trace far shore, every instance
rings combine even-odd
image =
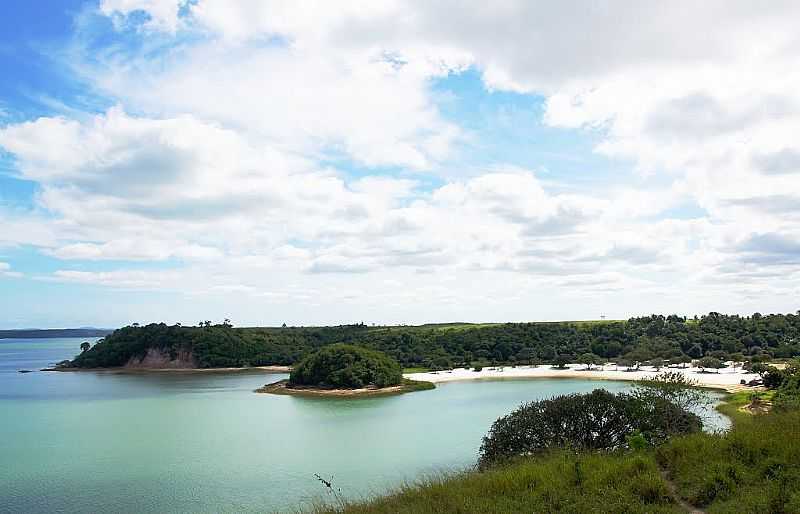
[[[678,367],[663,367],[658,370],[647,365],[630,371],[614,365],[594,366],[587,370],[584,364],[570,364],[564,369],[556,369],[551,365],[529,366],[504,366],[486,367],[479,371],[462,368],[441,371],[405,374],[406,379],[439,383],[454,381],[483,379],[564,378],[575,378],[603,380],[635,381],[656,376],[659,372],[670,371],[678,371],[697,382],[697,386],[734,392],[753,388],[740,383],[741,379],[747,382],[761,378],[757,374],[745,372],[740,368],[724,368],[712,371],[693,367],[682,368]]]
[[[236,367],[214,368],[152,368],[130,367],[96,368],[57,367],[41,369],[40,371],[71,372],[90,372],[113,373],[215,373],[222,373],[256,371],[267,373],[288,373],[293,369],[289,366],[282,366],[275,365],[271,366]]]
[[[574,378],[602,380],[635,381],[652,377],[663,371],[677,371],[696,381],[698,386],[734,392],[753,388],[740,384],[741,380],[749,381],[761,378],[757,374],[745,372],[740,368],[727,368],[711,371],[693,367],[663,367],[658,370],[647,365],[630,371],[616,365],[594,366],[589,370],[582,364],[570,364],[564,369],[558,369],[550,365],[528,366],[504,366],[484,367],[480,372],[469,368],[459,368],[448,370],[411,373],[405,373],[404,378],[419,381],[437,383],[468,380],[476,380],[558,378]],[[150,368],[128,367],[104,368],[47,368],[40,371],[113,373],[124,374],[199,373],[237,373],[242,372],[287,373],[291,372],[291,366],[254,366],[256,367],[196,368]]]

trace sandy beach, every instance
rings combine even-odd
[[[488,367],[476,372],[470,369],[461,368],[445,371],[406,374],[405,377],[413,380],[426,381],[437,383],[462,380],[490,379],[555,378],[576,378],[632,381],[653,377],[659,373],[655,368],[642,366],[639,370],[626,371],[613,365],[601,366],[594,366],[589,371],[584,364],[571,364],[565,369],[554,369],[551,365],[531,366],[506,366]],[[733,392],[748,388],[740,384],[741,380],[749,381],[760,377],[756,374],[743,372],[740,368],[724,368],[710,372],[701,372],[700,368],[689,367],[685,368],[661,368],[660,372],[667,371],[677,371],[698,382],[700,386]]]
[[[749,388],[740,384],[741,380],[749,381],[760,378],[757,374],[744,372],[739,368],[723,368],[719,370],[702,372],[700,368],[693,367],[681,368],[662,368],[658,371],[651,367],[642,366],[638,370],[630,371],[612,365],[594,366],[589,371],[584,364],[570,364],[564,369],[555,369],[550,365],[510,367],[506,366],[486,367],[476,372],[471,369],[459,368],[452,370],[403,374],[407,379],[437,383],[465,380],[528,379],[547,378],[578,378],[600,380],[634,381],[652,377],[663,371],[677,371],[698,382],[699,386],[734,392]],[[40,371],[122,373],[218,373],[243,372],[286,373],[292,371],[290,366],[259,366],[242,368],[119,368],[47,368]]]

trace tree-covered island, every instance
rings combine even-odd
[[[256,391],[279,394],[293,394],[346,395],[358,394],[365,395],[407,392],[433,388],[432,384],[412,381],[403,379],[402,369],[398,362],[382,352],[345,344],[335,344],[323,348],[300,361],[292,370],[289,379],[266,385]]]

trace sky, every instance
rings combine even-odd
[[[534,321],[539,320],[620,319],[653,313],[671,314],[796,312],[800,288],[800,3],[711,2],[457,1],[66,0],[55,2],[7,0],[0,11],[0,328],[90,326],[110,327],[158,321],[186,323],[229,318],[237,325]]]

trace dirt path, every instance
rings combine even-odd
[[[660,471],[662,477],[666,484],[671,495],[678,505],[690,514],[706,514],[705,511],[695,507],[682,499],[678,493],[676,485],[671,481],[666,471],[662,469]]]

